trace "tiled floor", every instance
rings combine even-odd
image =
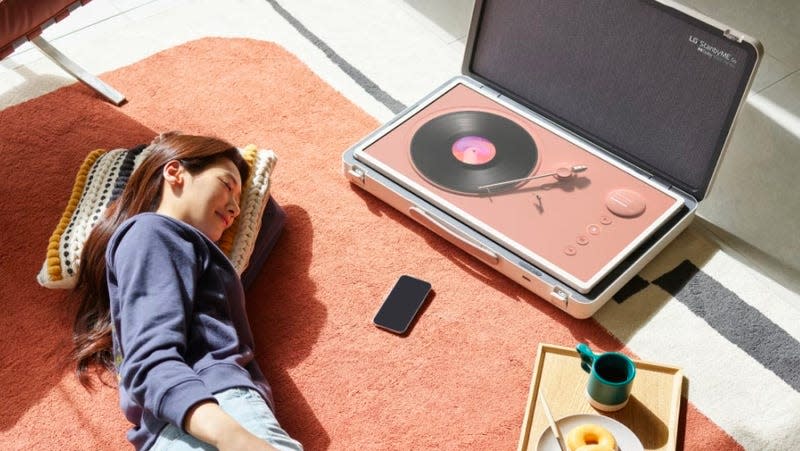
[[[323,0],[233,0],[222,2],[211,0],[95,0],[75,11],[69,18],[48,28],[42,36],[91,72],[100,73],[135,62],[148,55],[180,43],[205,36],[242,36],[275,41],[297,54],[324,79],[382,122],[394,115],[388,99],[401,106],[413,103],[459,72],[474,0],[346,0],[338,2]],[[699,212],[704,224],[734,254],[762,268],[789,287],[800,287],[800,235],[795,224],[800,218],[800,196],[795,195],[795,177],[800,171],[800,27],[800,1],[784,0],[764,2],[709,0],[685,0],[681,2],[762,41],[767,51],[714,186]],[[0,109],[75,81],[47,60],[28,43],[0,63]],[[373,81],[377,88],[365,91],[363,80]]]
[[[278,3],[328,44],[334,43],[359,55],[344,54],[345,59],[373,58],[372,65],[392,67],[391,61],[403,54],[425,51],[423,61],[428,62],[444,59],[448,68],[458,72],[473,4],[473,0],[441,0],[432,2],[420,0],[384,0],[376,1],[354,0],[333,3],[317,0],[283,1]],[[763,2],[708,0],[683,0],[682,3],[761,40],[767,50],[752,91],[763,95],[788,113],[800,116],[800,29],[800,3],[790,0]],[[216,9],[212,2],[191,2],[187,0],[95,0],[73,12],[69,19],[48,28],[42,36],[63,49],[75,40],[85,41],[87,36],[111,37],[132,24],[150,20],[159,15],[171,14],[177,17],[183,15],[187,22],[195,22],[195,30],[210,34],[220,31],[225,32],[230,24],[229,18],[217,16],[214,21],[202,22],[203,11]],[[43,57],[27,43],[13,55],[0,63],[5,72],[37,61]],[[273,2],[266,0],[239,0],[225,3],[218,11],[264,13],[264,7]],[[187,30],[185,22],[175,21],[170,24],[173,35]],[[241,34],[246,35],[253,31],[247,29],[248,23],[242,23]],[[0,92],[14,86],[3,83]],[[169,32],[161,40],[170,40]],[[431,46],[434,42],[444,45]]]

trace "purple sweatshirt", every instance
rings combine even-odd
[[[190,407],[203,400],[214,400],[213,394],[232,387],[248,387],[257,389],[272,407],[271,390],[253,356],[254,342],[245,309],[243,289],[238,275],[227,257],[202,232],[178,220],[155,213],[142,213],[124,222],[113,235],[106,250],[107,272],[113,331],[113,350],[119,377],[120,405],[126,417],[133,425],[128,434],[128,439],[138,451],[150,448],[161,429],[170,423],[182,429],[185,417]]]

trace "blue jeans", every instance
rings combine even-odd
[[[231,416],[250,432],[266,441],[274,447],[280,450],[302,451],[303,447],[300,443],[293,439],[282,429],[272,411],[257,391],[247,388],[230,388],[214,395],[222,409]],[[159,434],[150,451],[214,451],[216,448],[191,436],[172,424],[168,424]]]

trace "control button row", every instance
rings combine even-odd
[[[591,236],[599,236],[602,232],[602,228],[600,225],[592,223],[586,227],[586,233]],[[580,234],[576,236],[575,243],[580,246],[587,246],[590,242],[590,238],[585,234]],[[572,244],[568,244],[563,249],[563,251],[566,255],[571,256],[577,255],[579,249]],[[606,215],[602,215],[598,218],[601,225],[609,225],[613,222],[610,216]]]

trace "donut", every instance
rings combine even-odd
[[[571,451],[613,451],[617,450],[615,437],[606,429],[596,424],[584,424],[572,429],[567,435],[567,445]]]

